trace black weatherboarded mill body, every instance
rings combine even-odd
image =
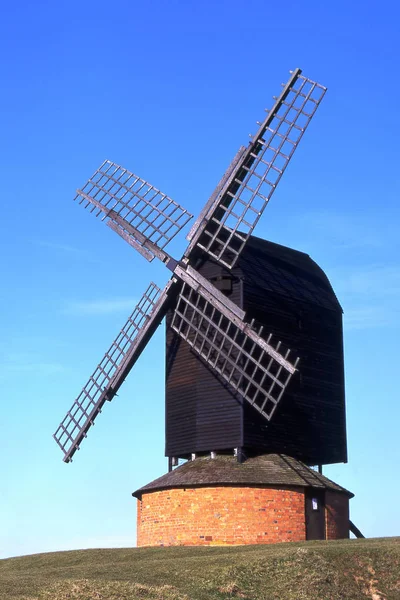
[[[167,327],[166,374],[166,455],[171,458],[190,458],[191,454],[231,453],[235,448],[241,458],[264,453],[282,453],[298,459],[309,465],[347,462],[345,411],[343,344],[342,339],[342,310],[326,275],[308,255],[252,236],[248,241],[235,267],[230,271],[211,260],[201,261],[198,271],[245,311],[248,318],[253,319],[285,344],[299,357],[298,372],[292,379],[270,422],[238,395],[169,327]],[[171,319],[171,315],[167,315],[167,325]]]

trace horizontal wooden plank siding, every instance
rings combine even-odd
[[[325,274],[308,255],[251,236],[237,265],[231,274],[210,260],[196,266],[201,274],[217,285],[227,286],[223,279],[232,275],[232,287],[229,298],[246,311],[246,320],[254,319],[264,326],[265,337],[270,333],[293,351],[293,356],[300,356],[299,373],[294,376],[288,389],[269,423],[252,407],[235,396],[229,388],[168,326],[172,313],[167,314],[166,437],[166,456],[188,456],[191,452],[229,451],[236,447],[244,447],[249,455],[268,452],[286,454],[310,464],[326,464],[347,461],[345,409],[342,313],[340,305]]]
[[[280,246],[252,239],[251,246],[240,263],[244,279],[244,309],[248,316],[263,324],[265,332],[272,333],[300,357],[299,372],[293,379],[269,425],[250,406],[244,408],[244,446],[255,451],[285,453],[310,464],[325,464],[347,461],[342,320],[342,310],[324,273],[307,255],[284,248],[280,254]],[[276,277],[271,286],[271,273],[281,273],[281,279]],[[254,254],[257,254],[257,269],[254,268]],[[263,274],[260,263],[268,265]],[[285,270],[283,256],[289,261]]]
[[[242,409],[240,401],[234,398],[228,385],[214,374],[205,363],[168,325],[172,317],[172,310],[167,314],[167,332],[166,336],[167,350],[166,391],[166,456],[184,457],[194,453],[203,453],[213,451],[227,451],[242,445]],[[222,276],[231,277],[232,275],[215,263],[208,261],[198,268],[199,272],[209,280]],[[241,300],[241,284],[237,276],[238,270],[236,269],[229,298],[240,306]]]

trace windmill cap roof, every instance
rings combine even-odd
[[[296,301],[300,300],[329,309],[342,312],[342,309],[327,276],[320,266],[306,253],[259,238],[251,235],[239,259],[239,263],[248,285],[258,286],[266,291],[276,293],[291,298]]]
[[[235,457],[220,455],[213,459],[209,457],[199,457],[182,465],[133,492],[133,496],[141,500],[142,493],[158,491],[166,489],[188,487],[205,487],[227,485],[239,487],[272,486],[306,487],[332,490],[346,494],[350,498],[354,497],[352,493],[310,468],[300,461],[282,454],[269,454],[250,458],[240,464]]]

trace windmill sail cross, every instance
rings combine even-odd
[[[69,462],[107,400],[113,398],[168,310],[172,311],[171,327],[212,370],[217,376],[227,382],[232,390],[258,411],[269,422],[298,367],[299,357],[270,334],[266,338],[246,319],[246,312],[199,272],[198,267],[207,260],[229,271],[236,265],[245,247],[326,91],[325,87],[303,76],[300,69],[296,68],[248,147],[241,147],[187,235],[189,244],[180,261],[176,260],[165,251],[165,247],[186,225],[192,216],[187,210],[149,183],[116,163],[105,160],[74,198],[96,216],[100,216],[112,230],[150,262],[157,256],[172,272],[172,277],[163,291],[152,283],[56,431],[54,437],[64,454],[64,461]]]

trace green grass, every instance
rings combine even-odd
[[[192,548],[186,547],[127,549],[87,550],[43,554],[0,560],[0,600],[224,600],[231,598],[249,600],[348,600],[368,598],[372,600],[400,600],[400,538],[350,540],[257,546]]]

